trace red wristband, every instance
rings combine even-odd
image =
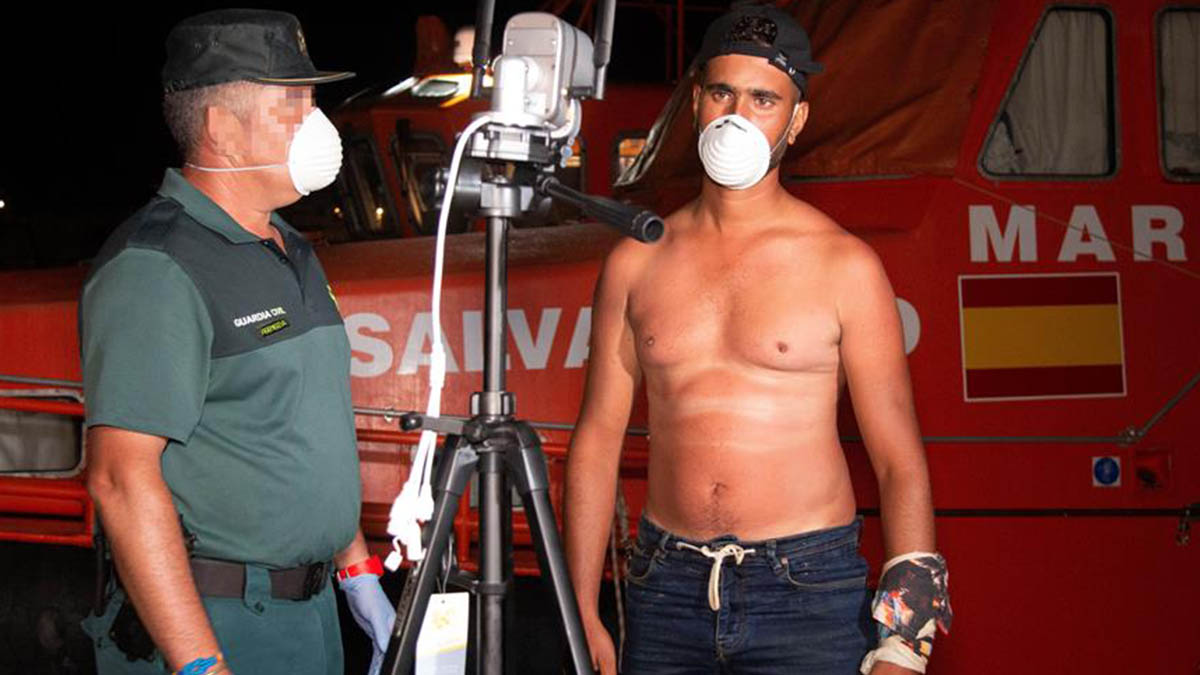
[[[382,577],[384,573],[384,568],[378,556],[374,555],[364,560],[337,571],[336,576],[339,582],[343,582],[351,578],[364,574],[373,574],[377,576]]]

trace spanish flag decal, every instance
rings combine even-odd
[[[960,319],[965,397],[968,401],[987,400],[1122,396],[1126,394],[1119,276],[1115,273],[1072,274],[959,276]]]

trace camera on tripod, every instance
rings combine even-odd
[[[451,208],[460,214],[488,216],[500,211],[512,218],[531,211],[545,211],[551,198],[575,207],[584,213],[644,242],[656,241],[664,231],[661,220],[651,212],[639,210],[608,198],[589,196],[563,185],[553,176],[553,167],[566,165],[582,122],[581,98],[603,98],[612,23],[612,3],[605,3],[597,33],[598,50],[586,34],[550,13],[518,13],[507,22],[503,38],[503,53],[494,60],[490,110],[476,116],[483,126],[469,131],[464,159],[452,176],[449,168],[437,172],[432,196],[441,201],[447,189],[452,189]],[[486,60],[487,46],[485,27],[478,27],[475,83],[483,82],[480,50]],[[494,191],[500,186],[516,188],[515,203],[510,195],[503,199]],[[514,205],[520,213],[511,215]]]
[[[430,400],[427,413],[402,416],[402,427],[423,432],[407,483],[393,506],[388,532],[396,538],[396,550],[389,558],[389,567],[398,565],[401,542],[416,565],[407,578],[381,671],[390,675],[411,673],[421,624],[438,576],[474,593],[476,667],[479,674],[500,675],[505,672],[505,610],[512,574],[510,479],[524,505],[543,577],[551,584],[574,672],[590,672],[590,657],[565,562],[549,492],[549,478],[539,438],[528,423],[515,418],[516,398],[505,389],[507,242],[511,222],[541,200],[558,199],[642,242],[656,241],[663,233],[663,222],[656,214],[606,198],[587,195],[560,184],[551,172],[568,154],[581,124],[580,97],[602,97],[615,7],[615,0],[606,0],[598,11],[596,51],[586,35],[552,15],[531,12],[514,16],[505,27],[503,54],[495,60],[491,109],[476,116],[458,138],[447,174],[438,231],[431,306],[434,325],[430,373]],[[485,347],[482,389],[471,396],[471,420],[465,421],[440,417],[440,393],[446,365],[440,341],[440,283],[450,209],[486,217]],[[478,474],[480,538],[478,576],[453,569],[452,524],[458,506],[473,475]],[[490,0],[482,0],[477,24],[473,94],[479,95],[487,58],[492,9]],[[436,477],[432,477],[436,435],[446,434]]]

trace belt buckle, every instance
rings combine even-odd
[[[329,563],[322,562],[309,565],[304,584],[304,599],[307,600],[319,594],[323,589],[327,580]]]

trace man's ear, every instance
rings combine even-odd
[[[206,107],[204,111],[204,140],[215,154],[226,156],[239,154],[244,146],[244,138],[245,130],[241,121],[231,110],[222,106],[216,105]]]
[[[808,118],[809,112],[809,103],[806,101],[799,101],[796,105],[796,110],[788,134],[788,144],[791,145],[804,127]]]

